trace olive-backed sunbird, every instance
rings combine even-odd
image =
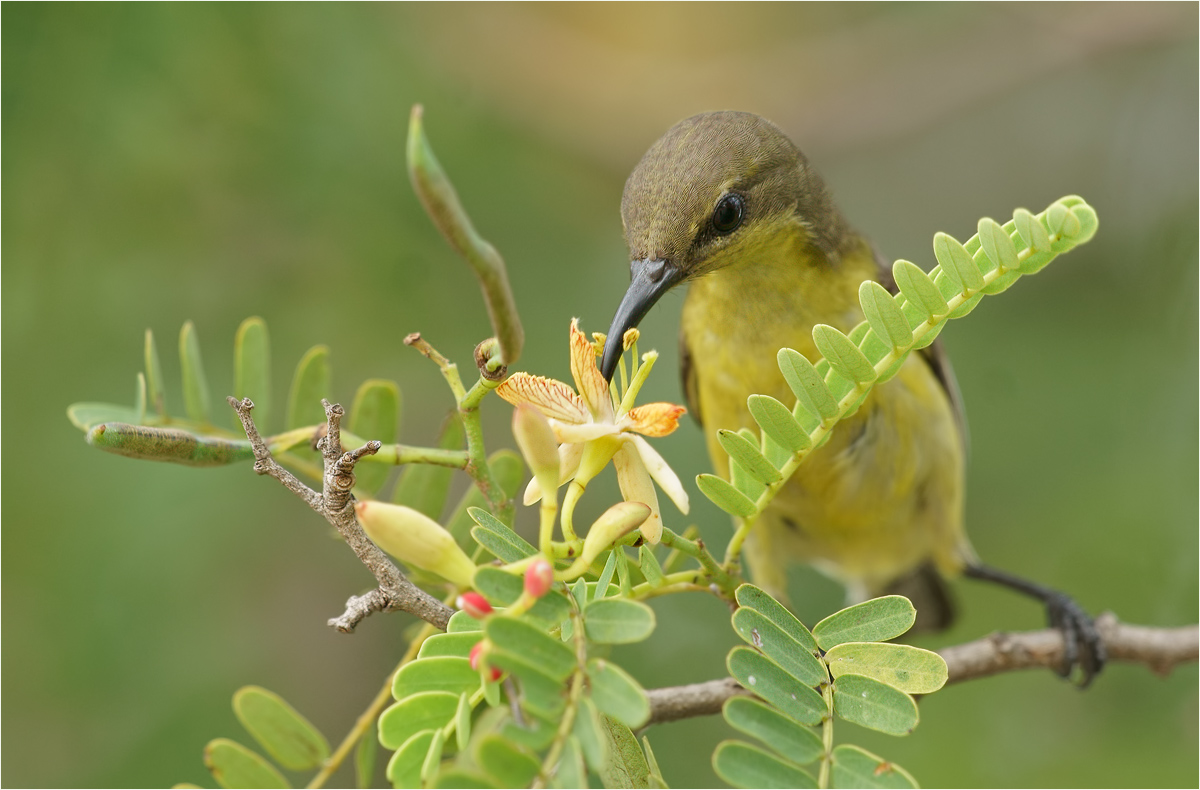
[[[649,148],[626,181],[620,210],[631,262],[631,282],[608,333],[600,370],[610,381],[622,351],[622,338],[670,288],[689,283],[681,320],[681,360],[686,399],[707,434],[709,452],[718,473],[727,477],[729,460],[716,439],[717,429],[756,428],[746,402],[751,394],[765,394],[791,404],[793,397],[775,361],[779,348],[794,348],[815,362],[820,356],[811,337],[814,324],[825,323],[847,332],[864,319],[857,298],[860,283],[870,278],[897,292],[890,271],[866,239],[851,229],[807,159],[778,127],[752,113],[715,111],[682,120]],[[913,599],[921,626],[938,629],[949,624],[954,610],[943,579],[961,574],[1000,583],[1043,601],[1051,624],[1063,630],[1066,648],[1063,676],[1078,664],[1084,685],[1104,666],[1104,650],[1091,618],[1070,597],[980,563],[963,530],[965,427],[957,386],[939,342],[911,355],[894,379],[876,387],[854,415],[838,424],[827,443],[812,453],[764,512],[747,539],[744,552],[754,581],[779,597],[786,593],[786,570],[792,562],[807,562],[843,582],[854,599],[895,591]]]

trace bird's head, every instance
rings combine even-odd
[[[796,147],[779,128],[757,115],[741,112],[715,112],[693,116],[675,125],[647,151],[626,182],[621,207],[623,227],[631,258],[631,283],[614,317],[607,339],[600,371],[610,380],[622,351],[622,337],[629,328],[635,327],[662,295],[676,285],[738,262],[750,263],[786,229],[803,231],[811,243],[832,258],[844,231],[823,184]]]

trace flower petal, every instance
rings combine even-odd
[[[663,527],[657,497],[652,480],[639,454],[627,441],[614,456],[613,461],[623,498],[627,501],[645,503],[651,510],[651,514],[640,527],[643,538],[652,545],[657,544],[660,540]]]
[[[679,417],[687,411],[684,407],[665,402],[658,402],[635,407],[629,410],[625,418],[631,423],[631,429],[643,435],[653,437],[661,437],[671,434],[678,426]]]
[[[629,439],[636,449],[648,472],[652,478],[682,513],[686,515],[689,511],[689,500],[688,495],[674,471],[646,440],[638,436],[633,436]]]
[[[561,443],[574,443],[592,441],[602,436],[619,434],[619,430],[612,423],[598,423],[586,422],[582,424],[575,424],[552,421],[551,426],[557,440]]]
[[[514,374],[496,388],[496,393],[513,405],[528,404],[536,408],[546,417],[570,423],[589,422],[589,415],[584,403],[568,385],[556,380],[521,372]]]
[[[612,421],[613,417],[612,403],[608,383],[601,374],[596,364],[595,348],[578,327],[578,319],[572,319],[570,331],[570,349],[571,369],[579,394],[587,408],[597,421]]]
[[[578,469],[585,445],[581,443],[564,443],[559,446],[558,450],[560,462],[560,476],[558,486],[562,485],[574,478]],[[534,504],[542,498],[542,490],[534,477],[527,486],[522,500],[527,507]]]

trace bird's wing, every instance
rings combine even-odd
[[[917,352],[927,363],[947,394],[959,428],[964,451],[969,450],[969,437],[962,395],[949,359],[939,337],[933,343]],[[893,295],[899,294],[899,289],[895,281],[889,261],[882,255],[878,249],[873,247],[878,269],[879,282]]]

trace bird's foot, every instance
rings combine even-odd
[[[1069,678],[1078,667],[1075,681],[1081,689],[1089,686],[1095,677],[1103,668],[1107,658],[1105,645],[1096,627],[1094,619],[1071,597],[1061,592],[1054,592],[1045,599],[1048,626],[1061,631],[1064,642],[1063,663],[1056,671],[1061,677]]]

